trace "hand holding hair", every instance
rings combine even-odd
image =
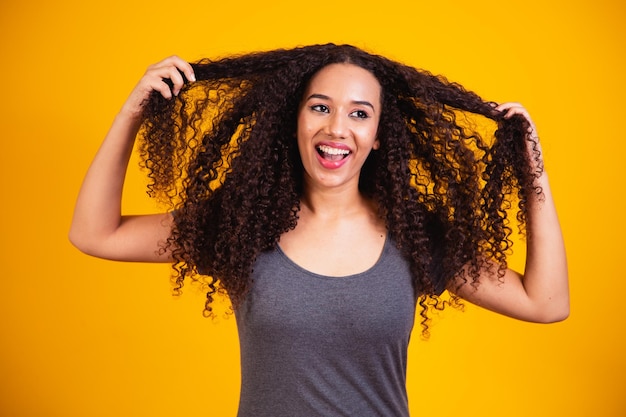
[[[196,81],[195,76],[192,66],[187,62],[177,56],[172,56],[148,67],[145,73],[133,90],[123,107],[121,112],[129,115],[135,118],[141,117],[145,103],[148,99],[153,90],[157,92],[166,99],[170,99],[175,96],[177,96],[187,81]]]

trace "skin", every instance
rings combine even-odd
[[[311,80],[299,110],[297,140],[305,172],[304,179],[304,193],[301,203],[300,217],[296,228],[280,237],[280,245],[285,254],[302,267],[316,273],[331,276],[343,276],[363,272],[375,264],[382,251],[386,234],[385,227],[381,220],[375,215],[374,206],[361,195],[358,188],[360,171],[369,153],[380,145],[376,137],[381,108],[380,98],[381,88],[375,77],[367,71],[354,65],[334,64],[326,67],[317,73]],[[319,146],[351,151],[342,161],[328,161],[322,158],[317,150]],[[345,247],[360,255],[346,260]]]
[[[380,113],[380,85],[373,75],[362,68],[346,64],[335,64],[324,68],[312,79],[299,109],[297,139],[305,171],[305,181],[299,221],[295,229],[281,236],[279,243],[284,252],[295,262],[304,268],[323,275],[342,276],[363,272],[373,266],[380,255],[386,236],[385,224],[376,216],[375,206],[360,194],[358,187],[358,175],[367,155],[379,147],[376,135]],[[196,80],[191,66],[179,57],[173,56],[149,67],[116,117],[86,175],[78,197],[69,236],[72,243],[86,254],[113,260],[152,262],[170,262],[170,253],[158,253],[159,244],[171,233],[172,218],[170,213],[138,216],[122,216],[121,211],[121,194],[129,158],[142,117],[142,104],[153,90],[168,98],[178,94],[184,82],[178,71],[182,71],[190,81]],[[563,239],[546,171],[536,180],[544,193],[544,199],[534,198],[529,201],[527,233],[527,256],[524,275],[509,269],[501,280],[486,271],[481,275],[477,286],[463,285],[458,281],[451,282],[449,289],[468,301],[505,315],[532,322],[553,322],[565,319],[569,313],[568,273]],[[329,162],[319,158],[318,145],[350,150],[349,156],[342,162]],[[505,103],[497,107],[507,118],[519,113],[531,122],[531,134],[536,136],[536,130],[526,109],[518,103]],[[347,258],[345,248],[349,248],[360,256]],[[173,80],[172,90],[162,81],[164,77]]]
[[[305,189],[315,188],[322,192],[326,189],[346,189],[353,190],[358,187],[359,173],[369,153],[374,149],[378,149],[380,145],[376,137],[380,116],[381,107],[380,100],[381,87],[375,77],[367,71],[357,66],[346,64],[333,64],[322,69],[311,80],[299,109],[297,137],[299,149],[305,171]],[[350,152],[344,159],[327,163],[321,161],[317,148],[321,145]]]

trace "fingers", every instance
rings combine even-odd
[[[195,75],[192,66],[187,62],[177,56],[172,56],[148,67],[145,73],[131,93],[123,107],[122,112],[134,118],[140,118],[143,112],[143,107],[152,92],[156,91],[168,100],[179,94],[187,79],[192,82],[196,81]]]
[[[522,115],[527,121],[529,123],[528,132],[530,140],[527,143],[527,151],[531,161],[531,164],[537,173],[541,173],[543,170],[542,153],[541,146],[535,125],[532,120],[528,111],[520,103],[514,102],[506,102],[508,103],[503,103],[495,107],[496,110],[504,113],[504,118],[509,119],[515,115]]]
[[[497,106],[496,109],[497,110],[505,113],[505,118],[509,118],[516,114],[520,114],[524,116],[530,120],[530,116],[526,109],[519,103],[515,102],[506,102],[508,103],[503,103]]]
[[[195,75],[193,69],[189,63],[176,56],[171,56],[149,67],[144,76],[145,81],[151,90],[157,91],[165,98],[169,99],[178,95],[185,84],[186,80],[195,81]]]
[[[509,119],[515,115],[520,115],[524,117],[528,122],[530,127],[529,132],[536,135],[536,130],[535,125],[531,118],[529,113],[523,105],[519,103],[515,102],[506,102],[508,103],[503,103],[495,107],[496,110],[504,113],[504,118]]]

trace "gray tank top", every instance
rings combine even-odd
[[[408,264],[388,238],[378,262],[366,272],[344,277],[327,277],[310,272],[293,263],[279,248],[261,254],[254,265],[253,282],[250,293],[235,312],[240,339],[242,382],[238,417],[330,417],[409,416],[406,383],[407,348],[414,321],[415,301]]]

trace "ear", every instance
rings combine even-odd
[[[374,150],[378,150],[380,147],[380,141],[377,139],[376,139],[373,145],[372,149]]]

